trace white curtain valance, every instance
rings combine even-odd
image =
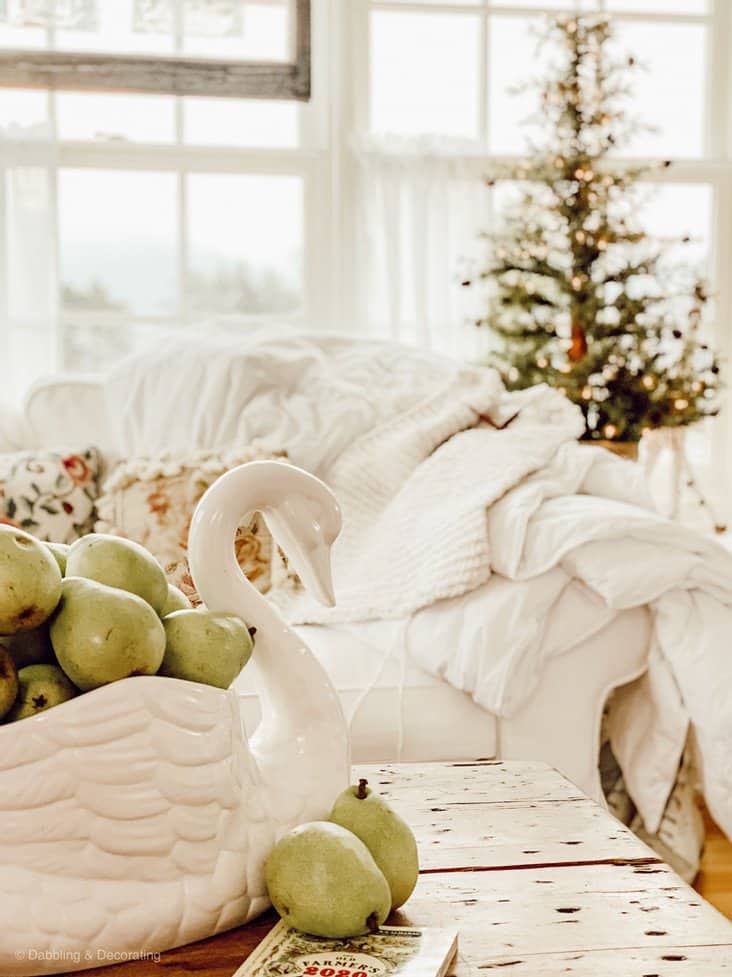
[[[480,314],[480,289],[467,289],[460,283],[475,271],[482,250],[480,234],[490,226],[492,201],[486,182],[486,157],[472,146],[428,140],[411,141],[392,139],[359,144],[355,149],[358,176],[356,254],[357,307],[363,331],[418,345],[462,359],[481,359],[487,348],[487,336],[471,323],[476,314]]]

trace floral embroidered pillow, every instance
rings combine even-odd
[[[155,458],[138,458],[121,463],[106,482],[103,495],[98,502],[99,518],[95,528],[97,532],[115,534],[134,540],[147,548],[165,569],[169,580],[181,589],[195,605],[199,601],[187,562],[188,531],[195,506],[208,487],[223,473],[247,461],[284,458],[257,442],[246,448],[221,452],[200,452],[188,457],[165,455]],[[261,517],[257,514],[239,527],[235,543],[238,563],[248,578],[262,593],[287,576],[277,549]]]
[[[0,522],[16,526],[45,541],[70,543],[93,529],[96,518],[96,501],[99,495],[99,483],[102,466],[100,453],[91,447],[78,453],[39,450],[0,455]]]

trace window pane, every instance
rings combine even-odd
[[[645,13],[650,12],[664,14],[705,14],[710,12],[709,0],[605,0],[605,8],[611,12],[628,12],[633,13],[638,12]]]
[[[39,137],[50,138],[51,129],[48,111],[48,94],[43,91],[0,88],[0,133],[13,138],[32,138]]]
[[[708,185],[666,183],[654,186],[644,185],[640,189],[646,196],[640,208],[639,218],[645,230],[662,241],[669,243],[685,236],[690,238],[688,243],[676,243],[668,250],[667,263],[692,267],[698,272],[705,273],[710,270],[713,202],[713,188]]]
[[[185,142],[194,145],[293,147],[298,144],[298,106],[294,101],[287,102],[204,98],[184,98],[184,122]]]
[[[183,53],[205,57],[289,61],[293,55],[294,18],[293,0],[4,0],[0,0],[0,46],[20,48],[41,48],[47,46],[51,32],[56,50],[148,54],[172,54],[178,37]]]
[[[578,11],[596,11],[600,9],[600,4],[599,0],[511,0],[510,6],[517,7],[530,7],[549,8],[571,12]]]
[[[475,138],[478,133],[480,17],[471,14],[425,13],[394,11],[374,11],[371,15],[371,127],[374,132],[411,135],[430,134]]]
[[[489,136],[491,151],[499,153],[520,153],[526,151],[529,138],[537,134],[537,123],[542,121],[539,113],[540,97],[538,88],[530,87],[526,90],[515,90],[533,79],[541,77],[552,57],[545,46],[540,47],[536,28],[543,26],[543,19],[536,17],[493,16],[491,20],[488,69],[489,73]]]
[[[653,125],[656,131],[636,133],[628,150],[621,147],[621,154],[682,157],[701,156],[704,148],[705,82],[707,28],[699,24],[676,24],[623,22],[617,22],[618,43],[625,53],[631,53],[640,64],[631,81],[633,92],[630,108],[642,121]]]
[[[301,308],[303,285],[303,186],[300,177],[227,174],[193,174],[188,177],[188,229],[190,264],[185,305],[192,316],[213,313],[286,313]]]
[[[141,96],[117,94],[95,94],[59,92],[56,97],[59,138],[68,140],[124,141],[157,143],[172,142],[175,138],[174,98],[162,96]]]
[[[481,6],[485,0],[392,0],[394,4],[415,5],[432,4],[444,7],[448,7],[452,5],[467,6]]]
[[[160,21],[150,13],[156,5],[155,0],[97,0],[93,5],[93,13],[70,28],[58,27],[55,34],[55,48],[59,50],[69,50],[143,54],[148,53],[172,54],[173,50],[173,33],[165,22]]]
[[[37,14],[47,12],[49,0],[0,0],[0,47],[37,49],[47,46],[48,37],[44,17]],[[60,1],[59,7],[63,6]]]
[[[62,170],[59,175],[59,220],[62,300],[65,310],[97,310],[103,312],[125,312],[136,315],[171,315],[177,308],[176,279],[177,255],[176,200],[176,177],[165,173],[80,170]]]
[[[265,0],[261,2],[242,2],[238,0],[217,0],[216,4],[207,0],[186,0],[183,5],[183,49],[184,53],[210,57],[233,59],[289,61],[293,56],[294,48],[289,39],[293,24],[291,5],[287,0]]]

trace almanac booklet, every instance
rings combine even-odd
[[[380,977],[390,975],[401,977],[444,977],[457,951],[457,932],[443,929],[383,926],[374,934],[342,940],[308,936],[291,929],[281,920],[240,967],[232,977]]]

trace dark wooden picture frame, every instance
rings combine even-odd
[[[307,102],[311,94],[311,0],[294,0],[295,26],[295,56],[292,62],[237,61],[177,56],[114,55],[48,51],[0,49],[0,87],[11,87],[163,94],[294,100]]]

